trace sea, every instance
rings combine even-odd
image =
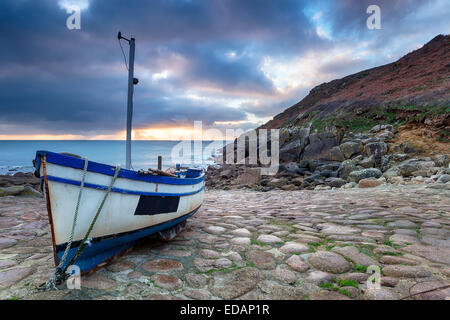
[[[41,150],[56,152],[66,152],[85,157],[92,161],[113,165],[120,165],[125,168],[125,158],[126,142],[122,140],[6,140],[0,140],[0,175],[11,175],[17,172],[33,172],[32,160],[35,158],[36,151]],[[215,163],[213,157],[219,153],[219,149],[230,141],[172,141],[150,140],[138,140],[132,142],[132,169],[136,170],[152,168],[156,170],[158,156],[162,156],[162,169],[173,167],[178,163],[184,166],[204,168]]]

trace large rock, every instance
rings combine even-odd
[[[44,195],[40,192],[29,186],[25,186],[23,191],[20,194],[20,196],[37,197],[39,198],[43,196]]]
[[[433,159],[436,165],[440,167],[447,167],[447,164],[448,166],[450,160],[450,156],[444,155],[435,155]]]
[[[345,160],[345,158],[339,146],[337,146],[332,148],[331,148],[329,152],[328,159],[328,160],[333,161],[338,161],[340,162]]]
[[[370,142],[372,143],[367,143],[365,146],[365,151],[368,156],[372,156],[372,155],[376,158],[374,159],[380,160],[383,155],[387,152],[388,148],[386,143],[382,142]]]
[[[358,162],[358,166],[359,165],[364,168],[372,168],[374,166],[375,162],[375,158],[373,155],[367,158],[364,158],[364,159]]]
[[[0,197],[7,196],[14,196],[18,195],[25,190],[24,186],[10,186],[12,187],[0,188]]]
[[[289,138],[288,142],[282,144],[280,148],[279,157],[280,155],[280,161],[294,161],[299,159],[302,152],[303,152],[304,148],[308,142],[308,137],[310,132],[309,128],[305,127],[300,129],[292,138]]]
[[[320,159],[327,160],[330,150],[334,147],[338,145],[338,139],[333,133],[329,132],[322,132],[320,133],[314,133],[309,136],[309,144],[305,148],[302,157],[304,159]]]
[[[413,172],[415,172],[419,170],[418,168],[419,167],[412,164],[404,163],[406,164],[399,165],[398,168],[399,175],[405,177],[409,177],[413,175]]]
[[[349,141],[340,145],[339,147],[342,153],[346,159],[350,159],[353,156],[359,154],[362,150],[362,143],[360,142]]]
[[[348,177],[351,182],[358,182],[363,179],[370,178],[380,178],[382,175],[382,173],[379,169],[375,168],[367,168],[369,169],[364,169],[356,171],[351,172]]]
[[[341,256],[335,253],[326,251],[319,251],[309,256],[309,263],[316,268],[323,271],[337,274],[346,272],[350,270],[350,264]]]
[[[383,184],[383,182],[379,180],[372,178],[369,178],[365,179],[361,179],[358,184],[359,187],[362,188],[371,188],[376,187],[382,184]]]
[[[328,186],[333,187],[339,188],[347,183],[346,180],[345,180],[341,178],[330,177],[325,180],[325,182]]]
[[[350,173],[356,170],[357,170],[357,168],[352,160],[346,160],[344,161],[343,161],[338,169],[338,173],[339,177],[344,178],[342,179],[347,179]]]
[[[244,172],[238,176],[238,180],[239,184],[244,185],[255,185],[260,180],[261,176],[261,169],[259,168],[245,168]]]
[[[437,180],[438,183],[446,183],[450,181],[450,175],[448,174],[442,174]]]
[[[422,158],[418,159],[416,158],[412,158],[414,159],[409,159],[401,162],[397,167],[399,172],[399,175],[406,177],[412,176],[413,172],[420,171],[425,171],[430,170],[435,167],[435,165],[434,161],[430,160],[430,158]]]
[[[293,175],[297,174],[299,169],[299,167],[297,163],[295,162],[290,162],[284,165],[280,165],[279,171],[281,172],[285,171]]]

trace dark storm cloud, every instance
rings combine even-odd
[[[67,12],[54,0],[8,0],[0,2],[0,129],[6,123],[12,132],[0,132],[0,134],[21,134],[14,131],[14,125],[37,133],[98,134],[114,133],[124,128],[127,76],[115,34],[119,29],[127,36],[132,33],[137,42],[136,63],[136,75],[141,80],[135,91],[135,124],[138,129],[153,125],[181,125],[200,119],[209,125],[216,121],[236,121],[246,119],[248,111],[260,116],[274,115],[298,101],[311,88],[297,88],[287,96],[280,95],[272,81],[261,69],[263,58],[269,56],[281,59],[298,57],[311,50],[330,50],[338,44],[366,40],[373,41],[372,48],[388,41],[392,43],[411,32],[402,22],[418,9],[439,1],[365,1],[226,0],[222,1],[170,0],[147,1],[137,0],[90,0],[88,8],[81,12],[81,30],[68,30],[66,26]],[[338,64],[325,64],[317,71],[342,76],[370,64],[365,60],[344,59]],[[369,4],[379,4],[382,9],[383,30],[377,34],[365,29],[366,9]],[[430,38],[436,34],[425,33],[423,25],[442,20],[443,12],[418,16],[416,28],[422,28],[420,35]],[[226,99],[255,97],[263,97],[259,104],[243,103],[241,109],[227,107]],[[319,26],[329,28],[331,39],[321,37],[316,33],[317,23],[311,16],[313,11],[322,12]],[[171,68],[176,70],[165,79],[153,82],[152,75]],[[201,100],[189,98],[189,91],[205,96]],[[182,66],[174,66],[173,56],[179,57]],[[398,30],[397,35],[390,28]]]
[[[1,19],[0,82],[0,108],[2,121],[9,123],[27,123],[37,128],[59,133],[63,130],[73,133],[91,131],[105,132],[121,129],[123,124],[126,82],[126,72],[123,68],[122,78],[115,72],[104,70],[102,74],[95,72],[95,66],[123,62],[115,36],[117,30],[132,32],[137,39],[136,63],[147,64],[150,69],[154,67],[152,59],[164,58],[167,52],[182,55],[189,63],[185,76],[167,81],[165,85],[178,86],[178,95],[192,84],[217,87],[224,91],[273,93],[273,85],[258,68],[261,51],[254,51],[233,60],[227,59],[225,53],[231,49],[241,52],[251,45],[258,46],[258,41],[264,41],[280,50],[296,43],[293,39],[308,25],[307,20],[301,18],[301,5],[298,10],[291,10],[300,3],[288,0],[276,5],[273,1],[128,1],[125,6],[123,1],[90,1],[88,9],[82,11],[82,31],[70,31],[65,27],[66,13],[55,1],[7,1],[0,4]],[[137,125],[143,126],[161,122],[168,123],[201,119],[208,123],[217,121],[243,120],[246,116],[244,112],[213,104],[207,105],[181,98],[160,99],[165,93],[150,85],[136,87],[135,112]],[[142,89],[152,99],[139,100],[139,93]]]
[[[354,42],[371,41],[370,48],[374,49],[385,48],[391,48],[393,55],[399,57],[398,52],[402,55],[406,53],[398,49],[411,47],[417,44],[423,45],[437,35],[441,33],[445,34],[450,32],[448,1],[444,0],[360,0],[356,1],[350,0],[327,1],[318,0],[318,3],[327,3],[330,9],[323,12],[322,20],[329,24],[332,33],[336,40],[344,42]],[[369,5],[377,5],[380,7],[381,19],[381,30],[369,30],[365,24],[369,15],[366,11]]]

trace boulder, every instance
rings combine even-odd
[[[448,174],[444,174],[440,176],[437,180],[438,183],[446,183],[450,181],[450,175]]]
[[[299,163],[298,161],[298,167],[300,168],[309,169],[309,161],[305,159],[303,161],[302,159]]]
[[[292,162],[290,162],[285,165],[284,164],[284,169],[289,172],[294,174],[297,173],[297,172],[299,168],[297,164],[298,163]]]
[[[398,171],[400,176],[407,177],[413,176],[413,173],[417,171],[418,171],[418,167],[414,165],[406,163],[398,166]]]
[[[260,180],[261,176],[261,169],[259,168],[250,168],[246,167],[244,172],[238,176],[238,180],[239,184],[243,185],[244,184],[253,185],[257,183]]]
[[[366,158],[358,162],[358,166],[359,165],[364,168],[372,168],[374,166],[375,162],[375,158],[372,154],[370,157]]]
[[[232,171],[230,169],[226,169],[220,172],[220,174],[221,178],[225,178],[226,179],[231,177],[232,175]]]
[[[383,184],[383,182],[374,178],[369,178],[365,179],[361,179],[358,184],[359,188],[371,188],[376,187],[382,184]]]
[[[370,178],[379,178],[382,176],[382,172],[379,169],[375,168],[367,168],[369,169],[365,169],[351,172],[348,177],[351,183],[352,182],[358,182],[363,179]]]
[[[325,180],[326,185],[331,186],[329,187],[334,187],[338,188],[346,184],[346,180],[342,179],[343,178],[330,177]]]
[[[409,157],[407,154],[401,153],[392,153],[394,154],[390,154],[382,156],[381,163],[381,169],[383,172],[390,168],[391,167],[393,163],[404,161]]]
[[[386,125],[376,125],[369,131],[372,133],[377,133],[383,130],[390,131],[391,131],[393,130],[393,126],[388,124],[384,124]]]
[[[42,193],[29,186],[25,186],[24,190],[19,194],[22,196],[38,197],[42,197],[43,195]]]
[[[304,159],[327,159],[330,151],[332,148],[338,145],[338,139],[333,133],[329,132],[322,132],[318,133],[314,133],[309,136],[309,144],[305,148],[302,157]]]
[[[310,131],[310,128],[302,128],[291,138],[289,138],[289,141],[285,143],[281,146],[279,155],[280,157],[280,161],[287,161],[298,160],[305,147],[309,141],[308,139]]]
[[[333,171],[328,169],[325,169],[319,172],[320,176],[326,178],[331,177],[335,174],[334,173]]]
[[[445,155],[436,155],[433,159],[436,165],[440,167],[445,167],[449,164],[450,158],[449,156]]]
[[[349,189],[354,188],[358,185],[357,184],[356,182],[349,182],[342,186],[343,189]]]
[[[12,186],[10,187],[0,188],[0,197],[5,196],[14,196],[18,195],[22,192],[24,191],[25,187],[23,186]]]
[[[342,162],[338,170],[338,174],[340,178],[347,179],[347,178],[351,172],[355,171],[357,169],[353,161],[349,160],[346,160]]]
[[[267,184],[268,186],[275,187],[281,186],[287,183],[287,179],[283,178],[278,179],[276,178],[274,179],[273,179],[269,182]]]
[[[344,161],[345,159],[345,158],[341,151],[340,147],[336,146],[336,147],[331,148],[329,152],[328,159],[328,160],[333,161]]]
[[[383,173],[383,177],[385,177],[389,182],[392,178],[397,177],[400,175],[400,171],[398,167],[395,166],[391,168],[390,169]]]
[[[342,153],[346,159],[350,159],[353,156],[359,154],[362,150],[362,143],[360,142],[349,141],[342,144],[339,147]]]
[[[368,156],[372,156],[372,155],[377,159],[379,160],[387,151],[388,149],[387,144],[383,142],[370,142],[372,143],[367,143],[365,146],[365,151]]]
[[[291,181],[291,183],[295,185],[296,186],[301,186],[303,183],[304,179],[301,177],[295,177],[297,178],[293,178]]]

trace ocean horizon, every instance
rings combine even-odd
[[[86,157],[91,161],[114,165],[118,164],[125,168],[125,152],[126,140],[0,140],[0,175],[13,174],[17,172],[30,172],[34,171],[32,161],[35,157],[36,151],[41,150],[45,150],[55,152],[66,152]],[[161,140],[136,140],[132,142],[132,167],[136,170],[141,169],[156,168],[158,155],[162,156],[163,163],[162,164],[163,170],[176,165],[176,162],[172,161],[172,149],[180,143],[185,141]],[[214,163],[212,157],[217,154],[219,148],[229,142],[226,141],[208,141],[204,140],[202,143],[202,154],[194,153],[194,141],[191,141],[191,155],[181,153],[183,160],[181,164],[186,166],[197,167],[204,167]]]

